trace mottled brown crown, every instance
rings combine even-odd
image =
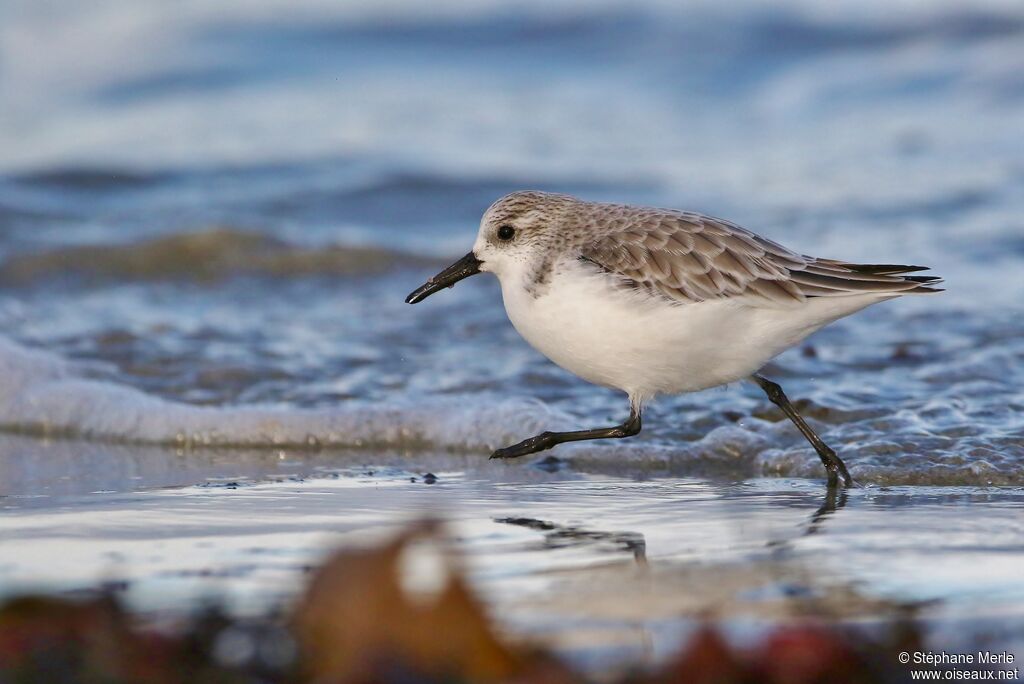
[[[485,213],[485,219],[488,223],[496,224],[517,219],[529,213],[545,214],[552,219],[556,216],[563,217],[575,207],[586,203],[569,195],[530,190],[514,192],[504,196],[493,203]]]

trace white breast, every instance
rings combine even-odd
[[[592,383],[619,389],[644,400],[657,394],[695,391],[739,380],[757,371],[770,359],[829,322],[879,300],[875,296],[813,299],[783,308],[764,308],[759,300],[736,298],[678,305],[648,294],[620,288],[612,277],[585,262],[564,262],[540,295],[535,297],[527,290],[518,274],[503,274],[501,279],[505,308],[514,327],[535,348],[563,368]]]

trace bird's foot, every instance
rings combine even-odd
[[[855,480],[852,477],[843,481],[843,487],[847,489],[855,489],[862,488],[863,485]]]
[[[827,477],[827,488],[834,489],[840,487],[840,477],[842,481],[841,486],[847,489],[862,487],[850,475],[842,461],[840,461],[838,466],[830,465],[826,466],[828,474]]]
[[[553,433],[545,432],[508,447],[498,449],[491,454],[490,459],[506,459],[515,458],[552,448],[556,443],[553,439]]]

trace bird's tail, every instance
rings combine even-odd
[[[929,294],[943,291],[935,285],[942,284],[942,277],[925,275],[906,275],[928,270],[928,267],[890,264],[857,264],[828,259],[815,259],[803,269],[790,271],[790,277],[806,296],[837,296],[875,293],[880,295]]]

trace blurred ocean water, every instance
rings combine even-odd
[[[593,198],[694,209],[725,217],[805,253],[857,261],[923,263],[948,279],[943,296],[881,305],[824,331],[770,367],[863,481],[881,484],[1020,484],[1024,473],[1024,103],[1024,8],[1016,2],[717,3],[619,2],[383,2],[48,2],[9,0],[0,6],[0,387],[0,424],[10,431],[165,445],[348,446],[484,451],[544,427],[590,426],[620,417],[621,398],[573,379],[531,351],[506,322],[495,282],[475,278],[413,310],[401,302],[407,291],[471,244],[481,212],[502,193],[529,186]],[[752,387],[663,399],[652,407],[641,439],[561,449],[578,467],[627,475],[649,471],[697,474],[820,476],[816,457]]]

